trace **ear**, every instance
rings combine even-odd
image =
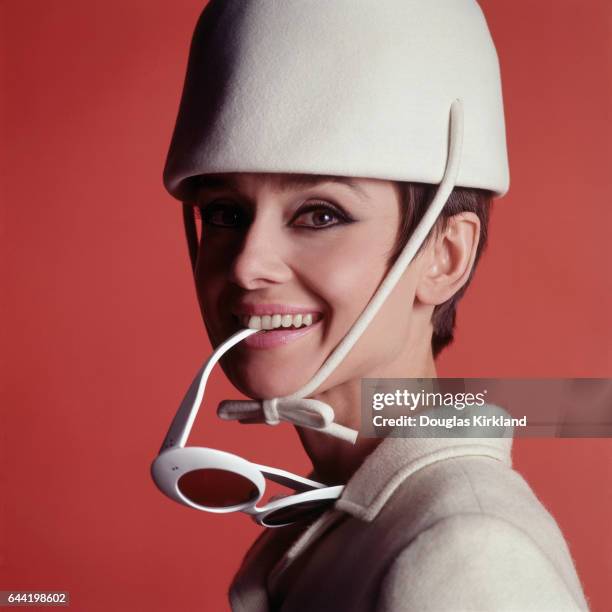
[[[423,303],[436,306],[443,303],[449,299],[467,282],[474,263],[480,234],[480,222],[478,216],[471,212],[463,212],[449,218],[446,229],[435,233],[427,247],[416,292],[416,298]]]

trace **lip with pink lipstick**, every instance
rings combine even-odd
[[[309,333],[320,325],[322,318],[322,313],[314,308],[281,304],[242,304],[231,311],[241,327],[263,330],[259,333],[254,334],[245,339],[242,343],[251,348],[264,349],[285,345]]]

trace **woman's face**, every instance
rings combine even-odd
[[[397,236],[400,217],[400,206],[396,185],[389,181],[304,175],[239,174],[204,175],[196,201],[202,217],[202,236],[196,268],[197,291],[205,322],[212,342],[215,346],[245,326],[267,329],[250,337],[229,351],[221,361],[230,380],[246,395],[258,398],[277,397],[293,393],[312,378],[361,313],[386,273]],[[409,270],[350,354],[320,390],[350,379],[382,373],[381,366],[398,356],[405,348],[408,338],[415,285],[414,272]]]

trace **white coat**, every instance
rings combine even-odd
[[[386,438],[352,476],[336,505],[309,525],[296,525],[264,531],[248,552],[230,588],[231,607],[235,612],[262,612],[276,609],[289,612],[430,611],[542,611],[589,610],[567,545],[553,517],[546,510],[525,481],[511,466],[511,438]]]

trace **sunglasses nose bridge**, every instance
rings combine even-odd
[[[259,511],[251,517],[260,525],[270,528],[282,527],[311,517],[315,517],[332,508],[335,502],[341,495],[344,489],[344,485],[337,485],[309,491],[284,497],[271,501],[261,508],[254,508]]]

